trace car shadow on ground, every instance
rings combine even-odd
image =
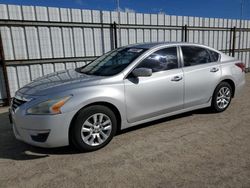
[[[73,147],[69,146],[57,148],[44,148],[34,147],[17,140],[15,138],[12,131],[11,125],[9,122],[8,117],[8,113],[1,113],[0,116],[0,159],[23,160],[33,160],[48,157],[51,155],[63,155],[76,154],[80,152]],[[214,113],[210,111],[212,110],[206,109],[200,109],[202,110],[197,110],[177,115],[165,118],[148,123],[146,123],[133,127],[118,132],[116,136],[140,129],[147,128],[156,124],[157,124],[169,121],[176,119],[182,118],[193,115],[194,114],[209,114]]]

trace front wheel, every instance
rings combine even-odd
[[[117,126],[117,122],[116,117],[112,110],[111,111],[108,107],[99,105],[94,105],[96,106],[92,106],[82,109],[77,115],[75,121],[74,121],[72,126],[73,126],[70,132],[70,137],[71,141],[79,150],[84,151],[93,151],[101,148],[108,144],[112,139],[116,132]]]
[[[226,82],[221,82],[216,88],[213,95],[212,102],[211,106],[214,111],[217,112],[221,112],[227,109],[230,104],[232,97],[232,87]]]

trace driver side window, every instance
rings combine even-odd
[[[176,47],[169,47],[157,51],[151,54],[143,60],[142,61],[138,66],[137,68],[147,68],[152,69],[152,72],[156,72],[168,70],[178,68],[177,49]]]

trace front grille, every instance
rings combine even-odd
[[[22,100],[15,98],[13,98],[11,107],[14,112],[19,106],[20,106],[27,102],[27,101]]]

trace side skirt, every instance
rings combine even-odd
[[[121,129],[125,129],[131,127],[141,124],[153,121],[164,118],[179,114],[180,114],[191,111],[204,108],[212,106],[211,105],[211,101],[208,101],[210,102],[200,105],[199,105],[192,107],[187,108],[180,110],[165,114],[151,118],[139,121],[132,123],[123,123],[123,126],[122,124]]]

